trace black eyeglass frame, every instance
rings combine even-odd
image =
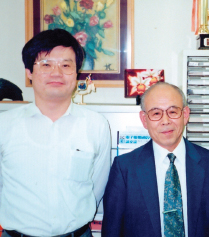
[[[144,111],[142,112],[146,113],[150,121],[158,121],[162,119],[164,112],[166,112],[167,116],[171,119],[179,119],[182,115],[182,111],[183,111],[185,107],[182,108],[182,109],[179,107],[175,106],[171,106],[165,110],[163,110],[159,108],[155,108],[148,111],[149,112]],[[153,110],[155,109],[158,109],[162,111],[162,115],[160,119],[156,120],[150,119],[150,118],[148,113]],[[181,110],[181,113],[179,117],[175,118],[171,118],[168,113],[167,111],[171,108],[173,107],[177,108]]]

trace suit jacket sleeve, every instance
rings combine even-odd
[[[126,190],[126,186],[122,172],[119,163],[119,157],[116,157],[113,163],[110,173],[108,182],[106,188],[103,201],[104,209],[104,215],[102,227],[102,236],[105,237],[116,237],[121,236],[122,231],[124,210],[125,206]]]

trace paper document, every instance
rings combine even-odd
[[[123,153],[124,149],[129,150],[125,152],[127,152],[139,147],[143,145],[149,141],[151,139],[148,133],[149,132],[141,131],[132,132],[126,131],[118,131],[117,142],[117,155],[121,155],[119,154]]]
[[[209,132],[209,124],[204,124],[206,123],[201,124],[197,123],[191,123],[187,124],[187,131],[190,132]]]
[[[209,104],[191,104],[187,105],[189,106],[191,113],[208,113],[209,111]]]
[[[209,62],[204,62],[206,61],[202,62],[204,61],[190,61],[189,63],[188,61],[188,66],[195,67],[201,66],[202,67],[209,66]]]
[[[188,87],[187,93],[190,94],[201,94],[199,95],[204,94],[209,94],[209,87],[207,86],[191,86],[193,85],[189,86]]]
[[[195,62],[199,61],[198,62],[204,61],[205,62],[209,61],[209,57],[205,56],[199,56],[201,57],[195,56],[191,57],[188,57],[188,61],[190,61],[188,63],[192,61],[197,61]]]
[[[205,141],[209,141],[209,133],[187,133],[187,139],[190,141],[198,141],[202,142]]]
[[[193,104],[198,103],[198,104],[205,103],[209,103],[209,96],[205,95],[188,95],[188,103],[195,103]]]
[[[209,122],[209,114],[190,114],[189,122]]]

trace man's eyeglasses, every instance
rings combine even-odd
[[[177,119],[181,117],[183,109],[180,108],[175,106],[172,106],[170,107],[166,110],[164,110],[157,108],[152,109],[147,112],[143,111],[148,115],[148,118],[152,121],[159,121],[163,116],[164,111],[165,111],[168,117],[172,119]]]
[[[72,74],[75,70],[75,63],[70,60],[54,61],[56,60],[49,60],[45,59],[47,60],[42,60],[34,63],[34,65],[38,65],[41,73],[52,73],[52,72],[56,66],[57,65],[58,65],[60,69],[63,74],[68,74],[66,75]]]

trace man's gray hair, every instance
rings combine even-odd
[[[177,91],[180,95],[182,99],[182,101],[183,107],[187,106],[187,102],[184,94],[182,90],[176,86],[172,84],[165,82],[157,82],[157,83],[148,88],[141,97],[141,107],[142,111],[145,111],[145,101],[147,94],[151,93],[151,92],[154,88],[162,85],[166,85],[171,87]]]

